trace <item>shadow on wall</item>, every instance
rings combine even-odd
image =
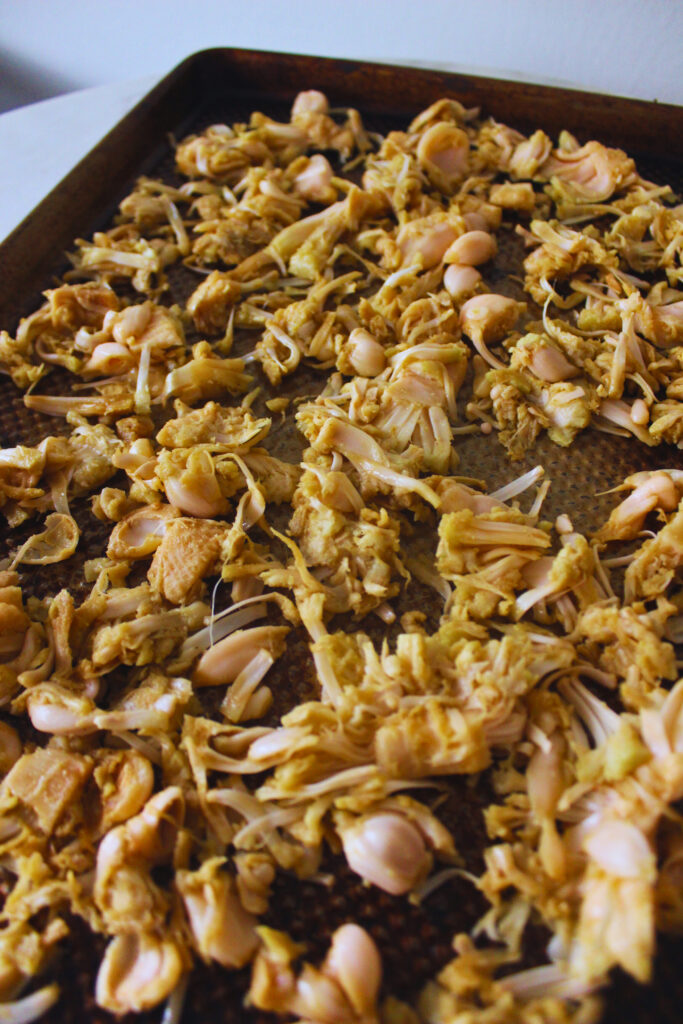
[[[65,76],[35,64],[14,53],[6,51],[0,46],[0,113],[82,88],[88,84],[78,79]]]

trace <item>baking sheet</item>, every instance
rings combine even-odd
[[[683,136],[680,109],[554,89],[419,70],[246,51],[214,50],[191,56],[141,102],[0,247],[0,326],[13,330],[19,318],[40,305],[40,293],[67,267],[63,254],[76,236],[86,237],[109,222],[119,202],[141,172],[175,182],[168,133],[178,137],[217,121],[247,120],[254,109],[285,119],[294,96],[301,88],[322,88],[334,106],[356,105],[369,129],[382,132],[400,126],[438,97],[449,95],[523,131],[539,127],[556,136],[561,127],[571,129],[583,141],[591,137],[620,146],[636,157],[642,174],[680,189],[683,179]],[[334,928],[352,919],[369,929],[382,953],[385,975],[394,994],[410,999],[451,956],[450,939],[456,931],[469,929],[486,907],[467,882],[455,878],[418,907],[363,885],[340,858],[328,857],[323,867],[334,880],[329,888],[279,877],[266,921],[306,943],[311,961],[323,956]],[[553,482],[544,513],[549,517],[569,511],[578,529],[589,530],[604,518],[615,499],[595,496],[631,473],[657,464],[683,466],[683,456],[675,449],[647,449],[636,441],[586,431],[567,452],[543,438],[522,462],[511,465],[494,439],[476,435],[458,442],[462,473],[484,479],[494,488],[539,463]],[[643,988],[621,975],[610,992],[605,1021],[680,1022],[679,997],[683,992],[676,965],[683,950],[682,940],[664,939],[652,988]],[[74,943],[52,969],[66,993],[46,1020],[91,1022],[113,1020],[93,1004],[93,979],[105,943],[74,922]],[[276,1018],[241,1007],[250,971],[231,972],[199,965],[192,975],[184,1021],[265,1022]],[[452,829],[470,870],[479,871],[484,835],[481,810],[489,801],[485,787],[457,779],[439,814]],[[57,567],[24,572],[24,592],[45,596],[67,585],[80,597],[77,581],[82,560],[102,554],[109,531],[94,520],[85,502],[74,507],[84,534],[76,558]],[[0,444],[33,443],[64,428],[62,422],[25,410],[21,396],[5,378],[0,378]],[[274,681],[277,714],[312,691],[312,676],[305,635],[295,634]],[[185,300],[198,278],[179,267],[171,272],[169,302]],[[515,241],[503,241],[498,264],[501,275]],[[13,547],[24,538],[22,531],[4,532],[4,543]],[[541,958],[545,935],[539,930],[530,953]],[[159,1021],[159,1010],[129,1020]],[[272,442],[285,447],[297,442],[281,435]],[[54,393],[58,374],[42,387]],[[297,376],[291,386],[307,389]]]

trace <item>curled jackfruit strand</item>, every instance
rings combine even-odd
[[[18,564],[40,565],[51,564],[62,561],[70,557],[76,549],[80,535],[79,529],[72,516],[59,513],[52,513],[45,519],[45,528],[41,533],[35,534],[25,542],[11,560],[9,568],[14,569]]]

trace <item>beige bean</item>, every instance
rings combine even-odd
[[[417,150],[417,156],[420,166],[424,168],[437,186],[445,191],[450,192],[458,181],[462,179],[466,173],[470,146],[468,136],[463,130],[445,122],[440,122],[427,129],[420,140]]]
[[[337,929],[332,938],[332,943],[323,967],[324,972],[333,978],[340,986],[357,1014],[364,1017],[373,1015],[381,980],[382,968],[380,956],[374,941],[364,929],[354,923],[348,923]]]
[[[421,257],[424,269],[428,269],[440,262],[446,252],[457,236],[457,230],[453,225],[447,222],[441,222],[431,227],[422,234],[415,234],[410,231],[410,223],[400,230],[397,237],[397,244],[403,255],[405,265],[412,263],[417,257]]]
[[[40,695],[29,695],[27,709],[31,723],[36,730],[56,735],[80,735],[96,731],[91,715],[84,714],[80,708],[40,699]]]
[[[98,972],[95,989],[95,997],[98,1005],[118,1015],[130,1012],[142,1012],[156,1006],[171,993],[180,981],[184,968],[184,963],[179,948],[173,940],[158,937],[140,930],[140,934],[121,934],[114,937],[108,946]]]
[[[330,186],[333,174],[332,169],[327,159],[320,154],[315,154],[310,159],[306,168],[297,175],[294,181],[294,191],[306,199],[314,200],[323,198]]]
[[[650,417],[649,409],[644,400],[639,398],[634,401],[631,410],[631,418],[636,425],[644,426],[648,424]]]
[[[350,364],[358,375],[366,377],[375,377],[386,368],[386,356],[382,346],[365,328],[356,328],[351,331],[348,341],[349,351],[348,357]]]
[[[529,367],[537,377],[547,382],[553,383],[568,380],[578,375],[580,371],[565,357],[563,353],[551,346],[536,348],[530,357]]]
[[[497,244],[494,238],[488,232],[481,230],[471,230],[462,235],[451,244],[443,256],[446,263],[473,267],[489,261],[497,253]]]
[[[128,307],[116,316],[116,322],[112,329],[114,341],[124,345],[131,339],[139,338],[147,327],[152,315],[152,302],[147,302],[140,305]]]
[[[345,856],[351,869],[365,879],[392,895],[398,895],[408,892],[422,876],[430,860],[420,831],[402,815],[389,812],[384,812],[367,817],[344,831],[342,838]]]
[[[216,643],[205,652],[200,659],[194,672],[193,681],[197,686],[210,686],[231,684],[261,649],[277,652],[282,642],[283,627],[271,626],[260,626],[249,629],[236,631]]]
[[[478,295],[466,301],[459,312],[463,330],[473,341],[486,343],[499,340],[512,328],[525,306],[506,296],[494,292],[483,295]]]
[[[103,342],[95,347],[90,358],[83,368],[84,372],[118,374],[132,367],[136,359],[125,345],[115,342]]]
[[[257,920],[244,909],[233,881],[227,872],[214,869],[209,861],[203,869],[195,872],[179,871],[176,877],[176,884],[181,894],[197,951],[206,959],[211,959],[228,968],[242,967],[252,956],[258,944],[256,929]]]
[[[446,270],[444,277],[444,286],[453,299],[458,299],[471,293],[482,279],[481,275],[474,267],[455,264],[451,264]]]
[[[319,113],[326,114],[329,109],[328,99],[320,90],[306,90],[298,93],[294,101],[291,112],[292,118],[305,113]]]
[[[211,518],[217,515],[225,514],[228,506],[222,495],[215,479],[207,475],[204,492],[200,493],[182,484],[178,477],[172,477],[166,480],[164,485],[167,498],[170,504],[175,508],[186,514],[200,518]]]

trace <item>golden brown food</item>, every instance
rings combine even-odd
[[[541,130],[529,136],[443,99],[385,138],[367,132],[357,111],[334,112],[322,92],[299,93],[287,124],[254,112],[248,123],[210,126],[177,145],[178,187],[141,178],[111,229],[75,242],[67,277],[12,334],[0,333],[0,367],[23,389],[27,408],[64,420],[64,429],[39,444],[0,449],[0,507],[11,529],[34,527],[0,567],[0,873],[7,896],[0,914],[0,991],[5,1019],[31,1021],[52,1007],[59,991],[39,982],[54,947],[68,943],[68,915],[77,915],[108,941],[93,993],[100,1007],[119,1015],[165,1004],[175,1020],[194,960],[250,970],[249,1005],[313,1024],[465,1024],[598,1021],[601,989],[616,966],[645,982],[651,978],[658,929],[682,929],[680,816],[672,806],[683,798],[683,692],[676,647],[683,639],[683,471],[674,465],[628,476],[607,520],[588,537],[564,514],[542,518],[549,482],[538,466],[496,490],[456,472],[469,435],[477,434],[522,459],[544,431],[557,446],[571,446],[589,427],[632,438],[632,445],[683,447],[683,210],[669,189],[645,181],[626,153],[562,133],[556,144]],[[468,878],[489,904],[473,931],[453,937],[453,960],[408,1005],[394,997],[373,936],[356,922],[337,927],[322,963],[267,921],[277,874],[323,882],[329,853],[344,857],[354,875],[398,899],[420,901],[453,876]],[[440,819],[441,798],[455,776],[487,777],[487,843],[479,876],[464,871],[460,835]],[[77,553],[83,497],[110,534],[102,550],[82,567],[82,592],[27,598],[25,567],[51,565]],[[310,654],[297,703],[274,668],[303,636]],[[532,924],[549,932],[546,961],[511,972],[528,954],[525,931]],[[168,304],[168,270],[180,264],[197,279],[182,303]],[[511,238],[518,246],[516,271],[500,283],[492,268]],[[71,376],[69,393],[49,393],[51,365]]]

